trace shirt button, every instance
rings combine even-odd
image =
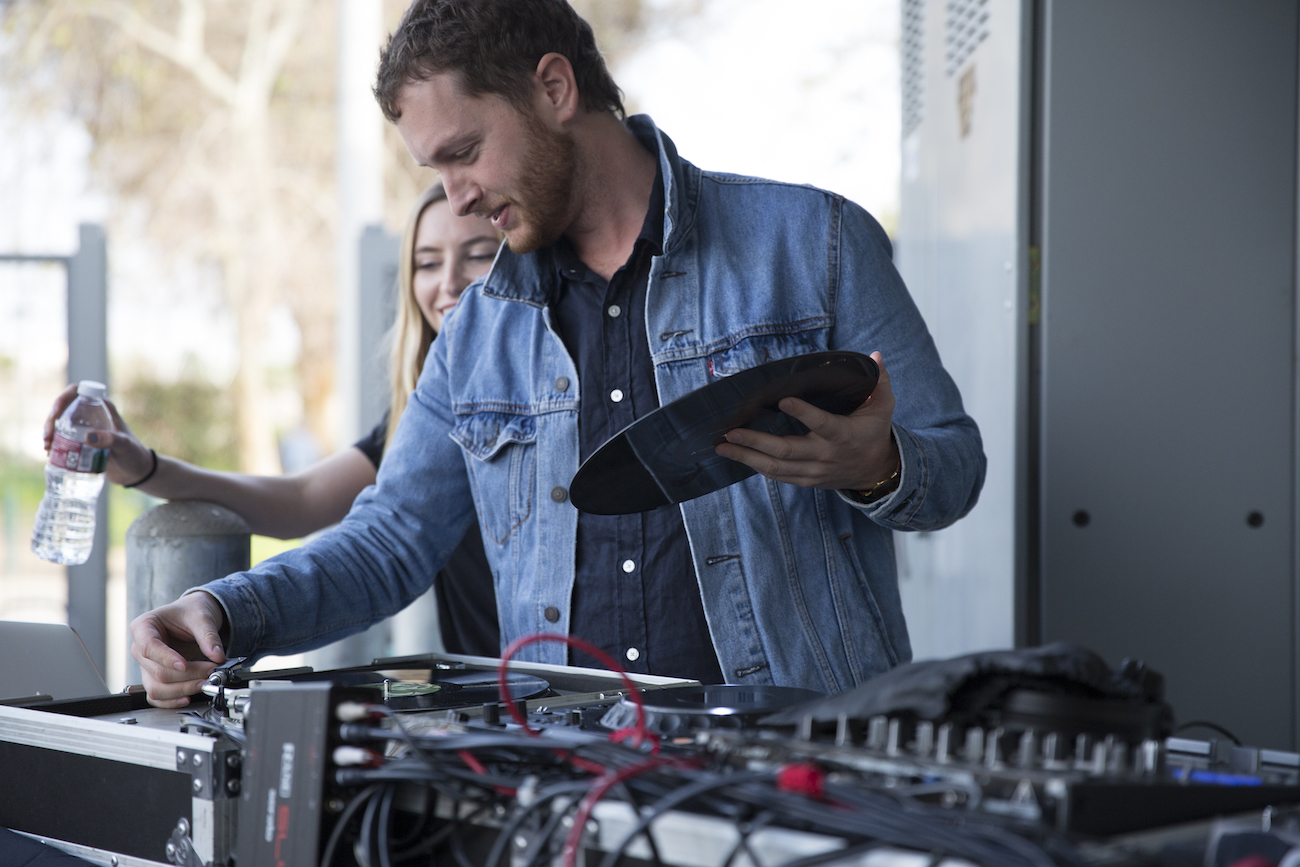
[[[557,608],[553,606],[547,606],[544,610],[544,616],[547,621],[551,623],[557,622],[560,616]]]
[[[616,318],[620,316],[622,312],[620,306],[616,305],[610,305],[607,310],[608,315],[612,318]]]
[[[567,492],[562,486],[555,486],[552,490],[550,494],[552,500],[557,503],[563,502],[567,497]]]
[[[622,562],[622,570],[626,573],[632,573],[636,567],[634,561],[629,559]]]
[[[555,388],[561,392],[565,392],[569,389],[570,381],[567,377],[561,376],[555,380]]]
[[[610,398],[613,402],[617,403],[622,401],[624,397],[623,391],[619,389],[615,389],[610,392]]]
[[[627,659],[634,662],[640,658],[640,652],[637,648],[633,647],[627,649],[625,654]]]

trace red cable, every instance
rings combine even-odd
[[[574,823],[566,839],[562,854],[564,867],[574,867],[578,850],[586,824],[595,806],[609,789],[633,776],[662,765],[682,765],[687,764],[678,760],[657,757],[653,757],[645,761],[599,778],[581,802],[575,815]]]
[[[481,776],[486,776],[488,772],[485,766],[467,749],[457,750],[457,754],[466,765],[473,771]],[[517,797],[517,790],[506,786],[494,785],[492,788],[500,794],[510,797]]]
[[[584,640],[573,636],[547,633],[535,633],[513,640],[502,653],[498,674],[499,689],[501,697],[515,721],[531,736],[540,736],[540,731],[529,727],[527,720],[510,696],[507,678],[509,660],[521,649],[532,644],[548,641],[561,642],[593,657],[620,677],[629,690],[629,694],[636,708],[637,724],[634,730],[636,737],[636,746],[649,742],[653,753],[658,753],[658,741],[647,731],[645,711],[638,688],[618,662],[599,648]]]
[[[481,776],[486,776],[487,772],[486,767],[467,749],[457,750],[457,754],[470,769]]]

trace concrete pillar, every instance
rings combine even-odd
[[[79,249],[67,261],[68,381],[91,380],[109,384],[107,341],[107,248],[105,231],[101,225],[84,223],[79,225]],[[108,489],[105,485],[98,502],[95,533],[91,555],[85,563],[67,567],[68,593],[68,622],[76,631],[101,672],[106,671],[107,641],[107,551],[109,543]]]
[[[336,188],[338,205],[336,255],[337,304],[335,384],[338,401],[338,446],[347,446],[364,434],[374,422],[363,423],[362,369],[364,348],[359,345],[360,300],[358,247],[365,225],[383,221],[383,139],[385,120],[371,92],[384,32],[381,0],[336,0],[338,32],[336,63]]]
[[[240,516],[220,505],[198,501],[177,501],[149,509],[131,524],[126,537],[127,593],[127,622],[144,612],[175,600],[187,590],[232,573],[248,570],[250,563],[250,528]],[[127,683],[140,683],[139,665],[128,656],[126,672]]]

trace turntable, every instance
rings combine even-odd
[[[501,699],[496,672],[489,667],[470,668],[464,663],[437,659],[430,656],[375,661],[372,665],[318,672],[302,669],[256,672],[241,667],[241,659],[213,671],[202,691],[211,698],[215,710],[235,719],[242,717],[249,685],[280,680],[297,683],[327,682],[339,687],[355,688],[370,696],[368,700],[382,703],[394,711],[422,711],[460,709],[496,703]],[[507,676],[511,701],[527,700],[551,693],[551,684],[543,678],[512,670]]]
[[[820,693],[800,688],[772,686],[709,685],[705,686],[684,686],[661,690],[643,700],[648,729],[656,735],[669,736],[704,729],[753,727],[761,717],[823,697]],[[600,725],[610,730],[619,730],[633,726],[636,721],[636,706],[625,696],[601,716]]]

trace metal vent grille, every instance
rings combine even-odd
[[[925,5],[924,0],[903,0],[901,30],[901,85],[902,135],[904,139],[917,128],[923,119],[924,96],[924,21]]]
[[[946,46],[945,55],[947,75],[952,76],[959,70],[976,48],[989,34],[989,0],[947,0],[946,33]]]

